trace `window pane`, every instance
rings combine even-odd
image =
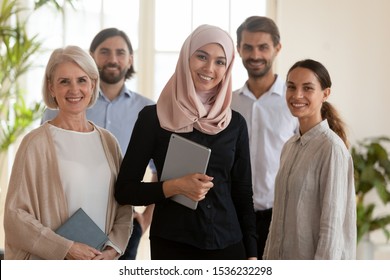
[[[104,0],[104,15],[102,20],[103,28],[115,27],[119,29],[124,31],[129,37],[132,43],[133,49],[138,49],[138,38],[139,16],[139,0]]]
[[[266,0],[258,1],[260,0],[232,0],[231,3],[231,34],[235,34],[236,30],[238,27],[247,17],[255,15],[262,16],[266,15]]]
[[[193,30],[197,27],[202,24],[206,24],[215,25],[227,31],[229,30],[229,1],[223,0],[197,0],[193,2]]]
[[[25,80],[27,92],[27,102],[36,101],[42,101],[42,85],[44,74],[44,70],[52,50],[63,46],[64,39],[63,18],[60,13],[50,6],[44,6],[31,13],[30,17],[28,19],[28,31],[30,36],[37,35],[37,40],[42,43],[40,50],[35,54],[36,58],[31,60],[32,66],[25,77]],[[31,8],[33,5],[31,2]]]
[[[28,19],[28,30],[32,36],[33,34],[38,34],[39,40],[43,42],[45,48],[53,49],[62,46],[63,40],[63,29],[62,27],[63,23],[62,19],[63,19],[62,15],[49,6],[44,6],[31,13],[30,17]]]
[[[45,68],[51,54],[51,50],[46,52],[40,52],[37,59],[34,62],[33,67],[29,69],[28,73],[25,78],[26,78],[27,98],[27,103],[31,103],[33,101],[42,101],[42,88],[45,70]]]
[[[64,26],[62,27],[65,33],[64,36],[64,45],[78,45],[84,49],[88,50],[90,42],[97,31],[100,30],[100,23],[101,1],[85,0],[75,2],[75,9],[74,9],[68,5],[65,14]]]
[[[156,53],[155,74],[156,78],[155,78],[154,87],[155,91],[154,98],[156,101],[161,92],[163,88],[170,78],[174,72],[176,65],[178,59],[179,53],[158,53],[157,55]]]
[[[191,0],[155,0],[156,5],[155,18],[155,47],[156,51],[176,51],[180,50],[181,46],[191,31]]]
[[[163,87],[173,73],[177,58],[182,44],[191,31],[202,24],[209,24],[216,25],[224,29],[230,33],[235,43],[236,41],[236,30],[241,23],[248,17],[254,15],[265,15],[266,9],[266,0],[184,0],[156,0],[156,50],[155,73],[155,94],[159,95]],[[247,79],[246,69],[242,65],[241,59],[237,52],[235,62],[233,69],[233,88],[236,89],[242,86]],[[171,53],[163,53],[168,50]],[[193,5],[193,9],[191,12],[191,5]],[[169,60],[174,58],[174,62]],[[172,52],[176,52],[175,56]],[[167,72],[167,65],[169,70]]]
[[[36,66],[27,79],[29,91],[36,99],[41,100],[41,82],[44,69],[49,55],[54,48],[69,44],[75,44],[87,50],[92,39],[102,28],[115,27],[125,31],[129,36],[135,51],[135,65],[137,73],[142,71],[142,65],[138,65],[139,19],[139,0],[81,0],[75,2],[76,10],[68,7],[65,14],[65,19],[50,6],[35,11],[30,19],[29,27],[31,34],[39,34],[39,38],[43,41],[45,53],[35,60]],[[265,15],[266,7],[266,0],[155,0],[155,47],[156,53],[147,55],[155,55],[155,74],[151,73],[149,82],[154,81],[154,92],[157,98],[165,84],[173,73],[181,46],[192,30],[202,24],[209,24],[216,25],[230,32],[235,43],[236,37],[235,32],[239,24],[247,17],[253,15]],[[236,53],[236,60],[233,69],[233,89],[241,87],[247,78],[246,70],[242,65],[240,57]],[[131,89],[136,90],[138,81],[137,75],[128,82]]]

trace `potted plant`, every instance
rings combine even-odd
[[[374,216],[374,211],[378,203],[368,203],[365,200],[367,194],[371,191],[376,193],[379,201],[386,205],[390,202],[390,157],[386,145],[390,145],[390,138],[386,137],[376,137],[374,138],[368,138],[358,142],[351,150],[354,166],[354,170],[357,205],[357,237],[358,243],[371,232],[379,229],[382,230],[387,240],[390,238],[390,233],[388,225],[390,225],[390,214],[378,216]]]
[[[17,15],[24,10],[18,4],[16,0],[3,0],[0,9],[1,13],[0,20],[0,65],[1,69],[0,76],[0,114],[2,121],[0,128],[0,153],[6,151],[11,144],[20,136],[31,123],[40,116],[41,105],[38,102],[29,107],[24,100],[25,93],[20,86],[20,80],[31,66],[31,58],[39,49],[40,45],[35,36],[29,37],[26,30],[26,22],[21,20]]]

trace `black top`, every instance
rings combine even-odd
[[[142,183],[146,167],[150,159],[154,160],[157,171],[158,178],[160,178],[170,137],[172,133],[160,127],[155,104],[144,108],[140,113],[134,128],[129,145],[120,169],[115,189],[116,200],[121,204],[142,205],[155,204],[154,214],[150,231],[150,235],[192,245],[202,249],[222,249],[243,239],[248,257],[257,257],[256,238],[255,214],[253,205],[248,133],[245,119],[237,112],[233,111],[231,121],[227,128],[215,135],[205,134],[197,130],[187,133],[180,133],[180,135],[207,147],[211,148],[211,154],[206,174],[213,177],[214,186],[207,194],[205,199],[200,201],[195,211],[164,197],[162,186],[162,182]]]

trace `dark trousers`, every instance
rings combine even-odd
[[[272,216],[272,208],[266,210],[256,211],[256,228],[258,241],[257,239],[257,245],[258,259],[262,259],[266,241],[267,239],[270,225]]]
[[[142,229],[140,225],[136,219],[134,219],[133,222],[133,230],[126,249],[124,253],[119,259],[122,260],[135,260],[136,258],[138,248],[142,234]]]
[[[161,238],[155,237],[150,238],[151,244],[151,259],[154,260],[241,260],[246,259],[245,249],[243,243],[241,242],[231,245],[226,248],[217,250],[207,250],[198,248],[190,245]]]

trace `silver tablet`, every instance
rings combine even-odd
[[[195,173],[201,173],[205,174],[206,172],[211,152],[211,149],[173,133],[170,139],[163,168],[161,178],[162,181],[169,179],[181,177],[188,174]],[[172,200],[194,210],[197,208],[198,202],[191,199],[183,195],[176,195],[171,197]]]

